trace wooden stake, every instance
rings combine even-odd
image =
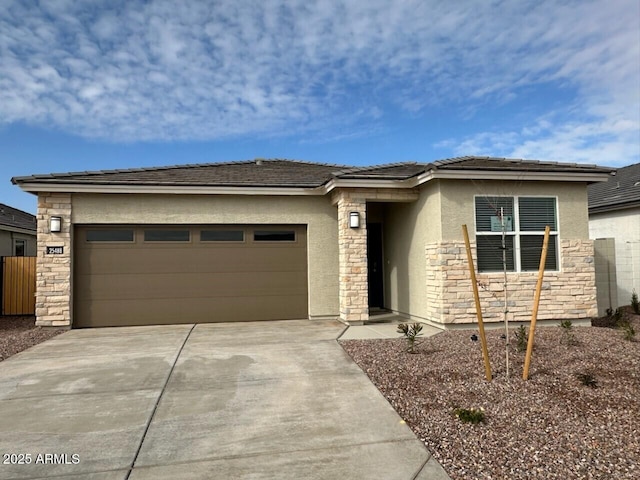
[[[547,254],[550,229],[550,227],[546,226],[545,231],[541,255],[537,284],[535,293],[532,317],[530,326],[528,342],[523,371],[523,380],[528,380],[529,370],[534,340],[535,329],[543,279]]]
[[[465,243],[469,266],[474,295],[481,342],[484,362],[486,379],[490,382],[492,380],[492,376],[484,327],[477,283],[475,273],[475,268],[472,255],[467,227],[466,224],[462,226]]]

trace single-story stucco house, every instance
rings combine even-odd
[[[5,204],[0,203],[0,257],[7,256],[36,256],[36,216]]]
[[[607,256],[612,259],[612,271],[602,271],[601,276],[615,277],[615,287],[609,296],[605,295],[601,302],[600,314],[608,308],[615,310],[618,306],[630,304],[633,290],[640,295],[640,163],[620,168],[607,182],[589,185],[588,190],[589,214],[589,232],[592,239],[610,238],[613,251]]]
[[[552,231],[539,319],[588,319],[597,312],[592,247],[588,229],[587,184],[607,180],[612,169],[589,165],[477,157],[463,157],[428,163],[406,163],[356,167],[275,159],[30,176],[11,179],[21,189],[38,195],[37,325],[77,327],[290,319],[338,319],[354,325],[369,320],[370,313],[382,309],[445,328],[475,323],[475,309],[461,225],[468,226],[478,267],[485,320],[501,321],[503,284],[500,211],[505,218],[510,316],[517,321],[530,319],[544,228],[548,223]]]

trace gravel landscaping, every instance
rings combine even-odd
[[[494,380],[490,382],[485,381],[480,342],[471,341],[472,331],[448,331],[420,341],[416,354],[408,354],[404,339],[340,341],[343,347],[368,376],[454,480],[469,479],[640,479],[640,317],[627,308],[623,317],[631,322],[637,333],[635,341],[624,340],[622,330],[602,327],[573,327],[573,341],[568,341],[562,327],[543,327],[536,330],[534,352],[528,381],[521,380],[525,353],[516,350],[515,328],[510,334],[510,377],[506,377],[505,344],[501,330],[488,331],[487,338]],[[485,419],[480,424],[463,423],[453,412],[460,408],[484,409]],[[608,324],[601,319],[593,324]]]
[[[65,328],[35,327],[35,317],[23,316],[10,316],[6,317],[0,317],[0,361],[1,361],[13,355],[66,331]]]

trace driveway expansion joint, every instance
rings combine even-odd
[[[145,465],[141,465],[136,469],[163,467],[174,465],[186,465],[196,463],[203,463],[215,461],[233,460],[251,458],[270,456],[276,454],[274,451],[258,451],[255,452],[216,456],[208,456],[195,459],[183,460],[171,462],[161,462]],[[305,448],[284,450],[279,450],[277,454],[286,455],[298,454],[307,452],[326,451],[337,449],[345,449],[363,446],[380,445],[389,445],[415,442],[414,438],[404,438],[400,439],[382,439],[377,441],[334,444],[326,446],[321,446],[309,448]],[[421,465],[415,475],[410,480],[414,480],[420,473],[431,458],[431,454],[425,447],[424,451],[427,457]]]
[[[124,480],[128,480],[134,468],[151,424],[171,377],[182,352],[187,342],[196,326],[196,324],[193,324],[186,335],[182,344],[177,353],[167,376],[153,408],[146,425],[137,449],[126,476]]]
[[[428,463],[431,459],[432,457],[432,453],[427,449],[426,448],[427,456],[427,457],[423,463],[412,478],[412,480],[417,480],[420,475],[425,468]]]

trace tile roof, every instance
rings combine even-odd
[[[13,183],[112,185],[223,186],[272,187],[298,187],[309,188],[318,187],[333,179],[374,180],[405,180],[431,170],[473,170],[496,171],[602,173],[609,173],[612,169],[590,165],[548,162],[487,157],[459,157],[429,163],[407,162],[359,167],[278,159],[261,159],[233,162],[179,165],[162,167],[83,172],[59,173],[12,178]]]
[[[4,226],[33,231],[34,235],[37,229],[36,217],[33,215],[23,211],[14,208],[4,204],[0,203],[0,229]]]
[[[172,166],[83,172],[57,173],[46,175],[35,175],[28,177],[19,177],[12,179],[13,183],[35,182],[40,183],[64,183],[100,185],[105,184],[139,185],[210,186],[221,186],[314,187],[321,185],[334,177],[334,172],[351,167],[330,164],[276,159],[257,159],[255,160],[215,163],[176,165]]]
[[[608,181],[600,183],[594,184],[588,186],[588,196],[589,212],[592,213],[622,209],[631,207],[640,206],[640,162],[621,168],[617,170],[615,176],[610,177]]]
[[[361,167],[352,167],[348,170],[339,173],[338,177],[342,179],[376,179],[403,180],[420,174],[431,168],[431,164],[422,164],[415,162],[398,163]]]
[[[568,173],[575,172],[589,172],[606,173],[615,169],[589,164],[564,163],[547,161],[516,159],[492,157],[466,156],[436,161],[433,165],[442,170],[469,170],[510,171],[545,172],[545,171],[556,172],[564,172]]]

